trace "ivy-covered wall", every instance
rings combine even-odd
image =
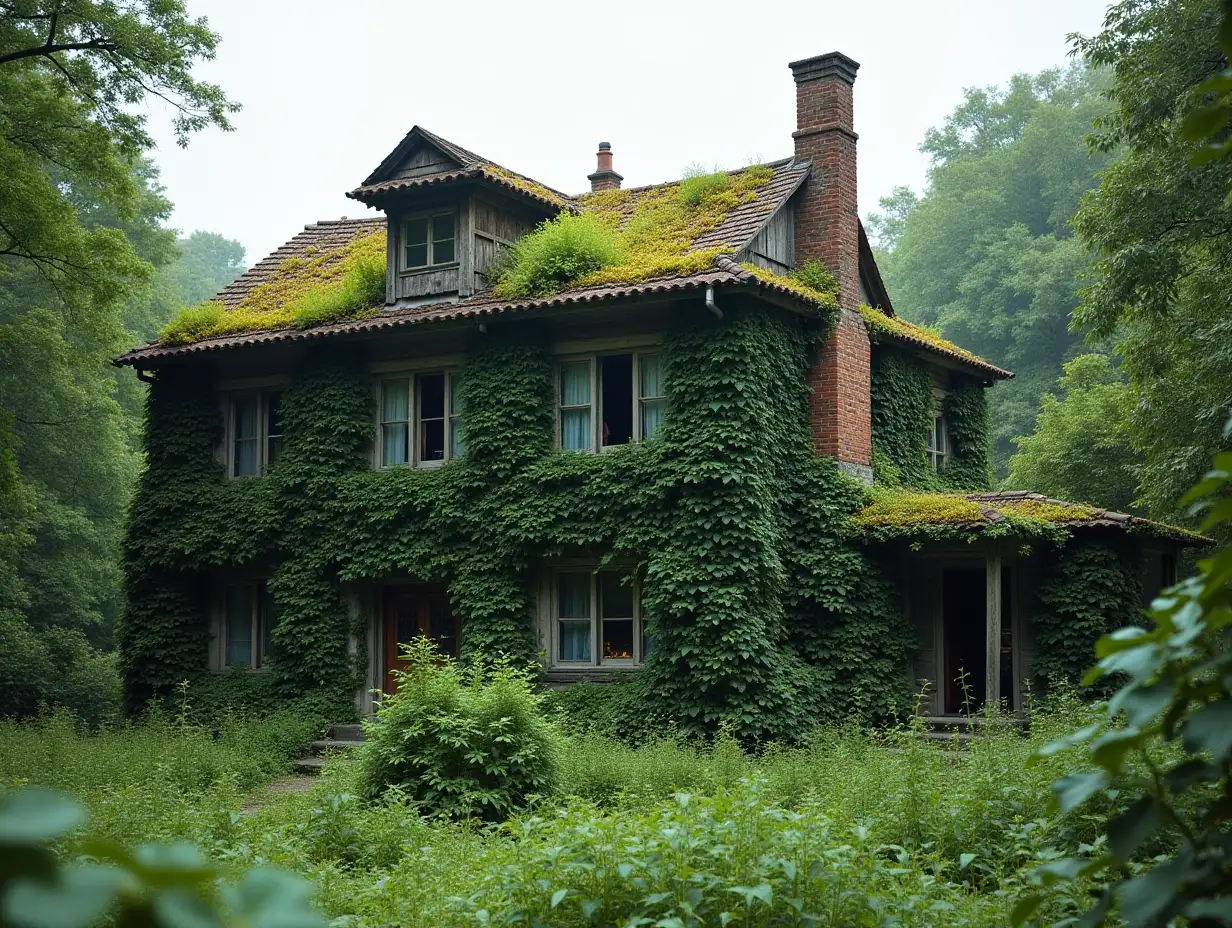
[[[891,345],[875,345],[872,361],[872,429],[873,463],[877,484],[931,490],[956,490],[975,491],[989,488],[991,481],[988,411],[984,385],[979,379],[951,372],[944,410],[951,452],[944,469],[936,473],[930,467],[926,451],[927,435],[932,425],[934,411],[933,382],[927,363],[916,355]]]
[[[1077,687],[1093,662],[1095,642],[1103,635],[1134,622],[1141,615],[1142,587],[1138,564],[1139,552],[1132,545],[1101,542],[1074,542],[1062,551],[1054,551],[1036,594],[1038,602],[1033,621],[1037,652],[1031,668],[1032,675],[1043,687],[1054,681],[1066,682]]]
[[[295,372],[282,397],[286,439],[278,465],[269,477],[231,482],[212,456],[222,428],[216,397],[199,376],[161,376],[150,392],[147,428],[149,465],[134,503],[125,554],[129,605],[120,632],[128,702],[134,710],[186,679],[205,679],[209,571],[250,566],[267,570],[280,617],[268,686],[283,700],[312,694],[340,716],[349,712],[367,657],[347,653],[353,629],[343,598],[346,584],[377,583],[396,573],[447,585],[461,622],[463,658],[480,659],[501,653],[532,660],[535,648],[528,590],[539,562],[578,547],[636,559],[643,578],[643,601],[657,645],[638,677],[647,710],[699,733],[727,723],[748,737],[792,737],[820,722],[882,717],[910,706],[905,661],[914,644],[887,575],[853,538],[850,516],[866,502],[865,491],[815,454],[809,433],[805,366],[826,326],[733,301],[723,322],[698,314],[667,333],[663,349],[671,412],[657,438],[598,456],[554,451],[553,371],[548,332],[528,323],[493,327],[468,358],[460,381],[466,457],[436,469],[369,469],[373,395],[363,357],[345,357],[336,345]]]

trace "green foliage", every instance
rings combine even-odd
[[[823,263],[815,261],[807,261],[797,267],[791,272],[791,276],[804,286],[821,293],[831,294],[837,299],[839,287],[837,279]]]
[[[534,231],[518,240],[512,247],[495,289],[500,296],[512,298],[549,295],[573,283],[586,275],[618,263],[622,257],[611,228],[592,215],[562,213],[554,218],[544,221]]]
[[[683,203],[691,207],[699,206],[705,198],[725,190],[729,182],[729,175],[725,172],[717,169],[709,171],[698,163],[683,170],[678,190],[678,195]]]
[[[1092,658],[1092,644],[1138,611],[1143,596],[1136,563],[1126,553],[1108,545],[1093,543],[1075,543],[1067,547],[1063,554],[1055,555],[1036,592],[1039,608],[1032,617],[1038,652],[1032,666],[1032,674],[1041,681],[1064,681],[1073,685],[1080,684]]]
[[[926,452],[928,432],[932,426],[935,409],[934,382],[926,364],[915,355],[891,346],[879,346],[873,350],[871,413],[875,479],[879,484],[923,489],[986,490],[990,484],[988,408],[984,385],[976,379],[953,374],[944,411],[946,417],[951,453],[941,472],[932,471]]]
[[[551,691],[546,695],[545,706],[548,714],[558,718],[563,729],[577,735],[617,740],[636,745],[660,736],[671,727],[670,719],[654,711],[652,695],[646,692],[644,679],[604,683],[575,683],[562,690]]]
[[[629,734],[661,713],[685,731],[710,734],[727,724],[742,738],[797,737],[818,720],[883,719],[910,703],[902,668],[911,642],[893,591],[878,565],[852,543],[849,517],[863,505],[863,491],[812,449],[804,374],[812,345],[825,334],[825,322],[733,306],[722,322],[703,315],[683,316],[664,339],[664,364],[671,411],[658,438],[596,456],[554,451],[554,385],[549,333],[529,326],[496,327],[477,343],[460,377],[466,457],[440,468],[371,470],[367,449],[373,423],[369,374],[335,350],[328,361],[307,357],[282,394],[286,444],[269,477],[229,482],[212,455],[222,425],[206,377],[165,375],[150,392],[147,469],[133,505],[124,561],[128,605],[121,628],[122,664],[130,709],[205,675],[207,631],[203,592],[209,569],[271,565],[270,585],[280,616],[270,673],[281,698],[328,692],[336,716],[348,716],[367,656],[347,651],[354,628],[342,601],[343,584],[381,583],[394,573],[447,586],[461,623],[461,657],[472,664],[503,655],[522,665],[535,657],[528,593],[531,566],[577,548],[629,557],[642,580],[643,602],[658,646],[637,679],[644,695],[626,727]]]
[[[502,820],[555,788],[559,734],[541,713],[542,697],[536,693],[530,673],[505,665],[463,671],[453,660],[438,653],[430,642],[421,638],[404,649],[408,669],[394,671],[398,692],[382,699],[374,722],[365,725],[366,741],[359,755],[360,781],[364,795],[374,800],[392,788],[401,791],[426,813],[466,819]]]
[[[1137,482],[1128,427],[1133,399],[1125,381],[1105,355],[1087,354],[1067,362],[1058,384],[1065,396],[1044,395],[1033,434],[1015,440],[1018,450],[1011,460],[1007,487],[1032,490],[1057,498],[1094,504],[1104,508],[1128,512],[1134,500]]]
[[[868,225],[879,240],[878,263],[901,318],[939,329],[946,338],[1017,374],[1014,380],[1000,383],[991,395],[991,432],[997,472],[1003,474],[1013,438],[1030,432],[1041,395],[1053,385],[1064,361],[1079,349],[1080,337],[1068,328],[1081,278],[1090,261],[1088,250],[1075,239],[1069,223],[1084,192],[1097,185],[1097,173],[1110,161],[1107,154],[1089,155],[1086,140],[1093,119],[1109,107],[1099,93],[1108,81],[1098,70],[1075,68],[1015,76],[1004,88],[972,88],[941,127],[929,130],[921,147],[932,160],[928,190],[919,198],[902,187],[882,203],[882,214],[869,217]]]
[[[221,301],[207,300],[196,305],[183,308],[158,333],[160,339],[170,344],[180,344],[207,338],[214,335],[223,322],[226,309]]]
[[[1232,681],[1228,629],[1232,624],[1232,546],[1225,544],[1199,563],[1198,572],[1160,595],[1149,609],[1150,628],[1126,627],[1103,637],[1097,646],[1098,662],[1083,682],[1124,681],[1108,702],[1101,720],[1041,749],[1040,757],[1051,757],[1063,749],[1077,747],[1084,753],[1082,770],[1070,772],[1052,787],[1062,813],[1093,806],[1107,833],[1096,854],[1061,858],[1035,872],[1035,882],[1047,892],[1025,895],[1016,907],[1014,923],[1021,926],[1058,884],[1082,879],[1100,889],[1084,923],[1101,924],[1114,909],[1129,928],[1174,924],[1180,918],[1193,925],[1226,923],[1228,878],[1227,837],[1232,795]],[[1203,519],[1201,531],[1217,533],[1232,520],[1232,452],[1216,456],[1213,469],[1180,501]],[[1100,799],[1116,796],[1114,815],[1099,815]],[[1224,432],[1232,438],[1232,419]]]

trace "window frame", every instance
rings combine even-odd
[[[284,391],[280,386],[228,391],[226,397],[226,440],[225,462],[228,479],[249,479],[268,475],[276,465],[269,462],[270,439],[279,439],[279,457],[286,437],[285,424],[279,423],[280,431],[274,434],[269,431],[268,415],[271,396],[278,396],[280,403]],[[253,438],[257,445],[257,474],[240,474],[236,472],[237,458],[236,454],[237,430],[237,403],[255,397],[257,402],[257,435]]]
[[[398,269],[400,274],[411,274],[427,272],[458,265],[459,231],[458,219],[459,212],[456,206],[427,210],[423,210],[402,214],[398,224]],[[408,265],[406,255],[408,244],[407,227],[410,222],[421,219],[427,220],[426,263],[421,265]],[[435,219],[449,215],[453,223],[453,233],[454,255],[449,261],[435,262]]]
[[[663,352],[660,344],[640,345],[557,355],[554,366],[555,394],[555,446],[557,450],[567,450],[577,453],[606,453],[627,444],[634,444],[648,439],[643,433],[642,407],[645,401],[661,402],[665,413],[669,407],[669,395],[665,392],[655,397],[641,397],[641,366],[643,357],[658,356],[662,364]],[[602,441],[603,419],[603,404],[600,362],[603,357],[630,355],[632,359],[630,402],[632,421],[632,437],[628,443],[604,445]],[[590,382],[590,424],[589,447],[585,449],[565,449],[563,443],[564,410],[587,408],[582,405],[563,406],[562,373],[565,364],[588,362]]]
[[[950,458],[950,446],[948,434],[948,423],[943,411],[934,411],[932,423],[926,435],[926,452],[931,470],[935,472],[940,472],[944,469]]]
[[[385,372],[375,374],[374,389],[376,403],[373,460],[374,469],[383,470],[409,466],[429,468],[442,466],[450,461],[465,456],[466,448],[460,434],[464,412],[454,406],[455,393],[454,386],[461,373],[457,368],[447,366]],[[422,419],[419,407],[419,377],[444,375],[444,456],[440,459],[422,460],[421,433]],[[405,420],[383,420],[383,393],[386,383],[405,382],[408,392],[408,453],[406,463],[385,464],[384,459],[384,427],[388,424]],[[461,453],[454,455],[455,429],[459,430],[456,443]]]
[[[268,592],[267,578],[249,578],[231,580],[221,583],[218,588],[216,611],[216,657],[214,661],[216,671],[227,672],[236,668],[248,672],[264,672],[268,670],[268,661],[274,650],[271,641],[267,647],[267,638],[271,630],[270,617],[262,606]],[[248,665],[230,664],[228,660],[230,623],[228,613],[228,601],[230,592],[236,588],[246,590],[249,600],[251,644],[251,659]]]
[[[602,624],[604,618],[601,599],[601,574],[618,574],[623,582],[629,575],[628,569],[616,567],[573,566],[560,566],[548,571],[549,595],[548,663],[550,669],[561,671],[578,670],[613,671],[641,667],[646,659],[645,636],[646,621],[642,608],[642,585],[639,577],[632,578],[633,623],[633,658],[603,658]],[[560,593],[559,578],[563,575],[586,575],[589,581],[590,595],[590,635],[591,657],[590,661],[568,661],[560,658],[561,636],[559,623],[576,619],[562,619],[560,615]],[[623,619],[627,617],[618,616],[612,618]]]

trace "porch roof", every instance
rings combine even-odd
[[[888,541],[897,539],[942,540],[1006,537],[1032,537],[1062,541],[1075,532],[1110,530],[1194,546],[1206,545],[1211,540],[1182,528],[1120,512],[1052,498],[1031,491],[1011,490],[962,494],[895,490],[874,491],[873,500],[855,516],[855,523],[867,540]]]

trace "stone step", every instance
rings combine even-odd
[[[361,742],[365,739],[362,725],[358,724],[339,724],[331,726],[330,739],[341,741]]]
[[[1011,726],[1022,729],[1026,727],[1026,719],[1016,716],[998,716],[995,720],[980,716],[923,716],[928,727],[934,730],[947,730],[968,731],[985,727],[991,724],[999,726]]]
[[[351,751],[365,744],[362,740],[340,740],[331,738],[324,740],[314,741],[311,746],[314,754],[322,754],[329,751]]]
[[[307,757],[298,760],[293,763],[294,770],[298,773],[312,775],[319,774],[325,765],[325,760],[320,757]]]

